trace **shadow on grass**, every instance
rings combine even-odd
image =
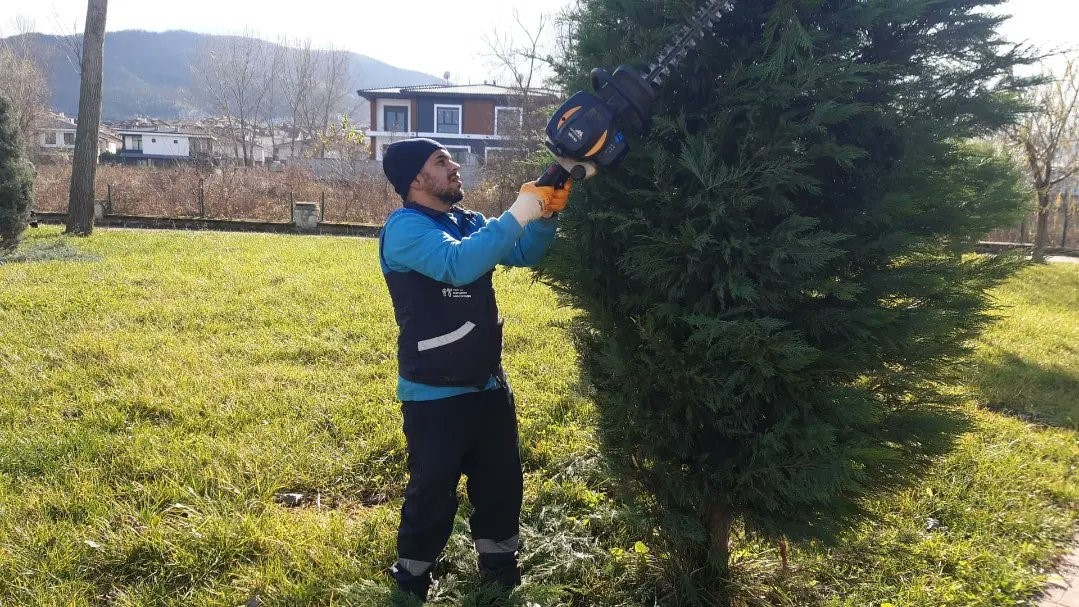
[[[65,239],[41,239],[32,241],[9,254],[0,254],[0,266],[11,263],[25,263],[55,261],[98,261],[98,257],[84,252],[69,245]]]
[[[982,405],[987,409],[1015,417],[1026,422],[1079,430],[1079,375],[1064,367],[1037,364],[1009,353],[998,359],[980,361],[972,378],[974,385],[979,391]]]
[[[439,594],[437,591],[428,597],[428,603],[422,603],[412,595],[393,589],[387,598],[378,603],[378,607],[420,607],[424,605],[452,605],[462,607],[528,607],[536,604],[523,594],[491,584],[479,584],[481,585],[466,588],[460,593]]]

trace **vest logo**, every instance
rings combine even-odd
[[[467,290],[450,287],[441,289],[443,297],[453,299],[469,299],[473,297]]]

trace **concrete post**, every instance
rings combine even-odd
[[[311,201],[295,201],[293,205],[293,214],[292,221],[299,231],[314,231],[319,226],[319,218],[318,203]]]

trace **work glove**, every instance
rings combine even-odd
[[[562,189],[556,189],[552,186],[541,187],[536,185],[535,182],[529,182],[522,185],[518,197],[508,210],[517,220],[523,228],[529,222],[541,217],[551,217],[553,213],[564,209],[568,200],[572,185],[572,180],[567,180]]]

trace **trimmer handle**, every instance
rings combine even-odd
[[[540,187],[547,187],[552,186],[556,189],[562,189],[566,181],[571,178],[578,181],[585,178],[586,174],[586,168],[582,165],[575,165],[571,171],[567,171],[558,163],[552,163],[536,181],[536,185]]]

